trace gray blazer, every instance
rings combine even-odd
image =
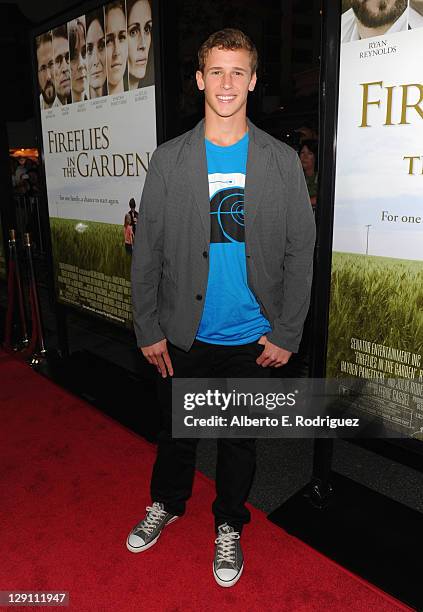
[[[210,205],[203,119],[194,129],[158,147],[152,156],[142,195],[132,261],[132,299],[134,324],[138,346],[148,346],[165,338],[185,351],[189,350],[195,338],[202,315],[208,280],[210,232]],[[249,142],[244,202],[246,262],[248,283],[272,329],[266,336],[272,343],[293,352],[298,350],[304,321],[309,305],[312,276],[312,264],[315,236],[315,223],[302,168],[295,151],[256,127],[249,121]]]

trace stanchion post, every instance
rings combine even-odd
[[[45,346],[39,303],[37,285],[32,256],[32,245],[30,235],[29,233],[24,233],[24,245],[27,253],[27,257],[29,274],[29,280],[30,290],[32,297],[35,317],[35,321],[33,321],[33,326],[36,326],[38,332],[39,352],[34,353],[30,362],[33,365],[39,365],[46,357],[47,352]]]
[[[17,347],[17,349],[28,346],[29,342],[27,329],[25,308],[24,304],[22,286],[18,253],[16,245],[16,229],[11,229],[9,233],[9,241],[10,257],[14,264],[14,278],[18,302],[19,314],[22,337]]]

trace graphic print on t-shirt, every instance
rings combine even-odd
[[[218,146],[206,140],[206,149],[210,204],[210,225],[209,274],[203,312],[196,336],[200,341],[225,345],[234,345],[251,343],[270,330],[269,324],[262,313],[255,297],[248,285],[246,264],[245,243],[244,193],[248,148],[248,133],[234,145]]]
[[[227,174],[218,173],[209,175],[209,186],[211,214],[211,243],[238,242],[245,242],[244,205],[244,190],[245,176],[240,173],[229,173]]]

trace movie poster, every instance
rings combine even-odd
[[[421,438],[423,430],[423,73],[423,1],[378,3],[357,1],[344,4],[341,28],[339,107],[337,138],[335,203],[327,376],[365,379],[374,398],[363,408],[413,437]]]
[[[35,40],[44,159],[57,291],[59,302],[75,306],[129,326],[131,321],[130,272],[132,248],[138,217],[138,208],[149,161],[156,146],[156,122],[151,0],[123,0],[110,3],[37,36]]]

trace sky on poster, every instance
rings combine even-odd
[[[422,83],[423,49],[421,42],[421,30],[411,30],[387,36],[357,41],[342,45],[341,56],[340,91],[338,122],[335,219],[333,249],[339,251],[365,253],[369,234],[369,254],[419,260],[423,260],[423,173],[423,151],[422,147],[423,119],[414,109],[409,109],[407,117],[409,125],[384,126],[387,106],[387,86],[397,86],[393,91],[392,121],[395,125],[400,121],[402,93],[401,85],[411,83]],[[363,89],[362,84],[381,80],[384,86],[374,85],[369,88],[369,100],[375,101],[380,100],[380,105],[368,105],[368,122],[371,127],[359,127],[362,119]],[[369,51],[371,43],[386,40],[385,48],[395,48],[395,52],[385,53],[371,58],[359,55]],[[422,156],[421,162],[415,164],[415,176],[408,175],[409,162],[403,158],[410,155]],[[420,93],[416,86],[409,90],[409,103],[418,103]],[[407,217],[421,218],[421,223],[403,222]],[[388,215],[397,216],[396,221],[389,219]]]
[[[104,97],[104,108],[100,109],[96,107],[95,101],[88,101],[43,112],[43,135],[49,211],[50,216],[76,220],[97,221],[106,223],[123,224],[124,215],[129,208],[129,199],[134,197],[138,209],[146,174],[142,169],[140,176],[104,177],[82,177],[78,174],[74,177],[65,177],[63,169],[69,167],[69,158],[75,161],[77,157],[82,151],[81,146],[77,152],[49,152],[49,139],[48,132],[71,132],[75,130],[84,130],[88,138],[89,130],[106,126],[109,140],[109,147],[89,150],[84,153],[81,159],[82,172],[86,173],[85,165],[94,155],[98,161],[102,154],[107,154],[109,158],[114,154],[125,155],[138,153],[143,161],[147,161],[147,152],[151,155],[156,148],[155,89],[153,85],[143,90],[144,99],[136,101],[140,93],[136,90],[126,92],[117,96],[118,101],[121,97],[126,104],[113,105],[113,96]],[[77,111],[79,106],[84,107],[84,112]],[[103,203],[89,200],[102,199]]]

